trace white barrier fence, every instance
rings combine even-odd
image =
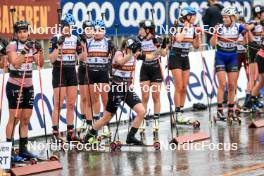
[[[212,103],[216,103],[216,96],[218,83],[215,76],[213,80],[214,62],[215,52],[212,50],[202,52],[205,59],[205,64],[203,64],[200,52],[192,52],[189,54],[190,58],[191,71],[190,75],[189,84],[187,90],[187,95],[185,104],[185,108],[192,107],[193,103],[202,103],[207,104],[207,99],[206,90],[210,96],[212,92]],[[42,112],[41,105],[41,101],[38,71],[36,69],[33,73],[33,81],[35,96],[35,100],[34,105],[33,114],[31,118],[29,127],[30,129],[29,133],[29,137],[35,137],[39,136],[44,135],[44,128]],[[47,133],[51,134],[52,130],[51,126],[51,116],[53,108],[53,99],[52,76],[52,69],[43,69],[41,72],[42,76],[45,111],[47,127]],[[8,119],[9,112],[8,111],[8,103],[5,92],[4,97],[2,111],[2,116],[0,128],[1,137],[1,141],[5,140],[5,129]],[[246,81],[245,71],[246,70],[242,69],[238,82],[237,98],[241,98],[245,95]],[[161,113],[169,113],[169,106],[168,95],[164,85],[164,83],[161,90]],[[174,88],[171,75],[168,77],[166,65],[167,63],[167,58],[162,58],[162,63],[163,74],[165,79],[170,79],[170,100],[173,100]],[[136,66],[135,81],[135,90],[137,94],[141,97],[139,82],[139,77],[141,62],[139,61]],[[60,124],[60,131],[66,131],[66,111],[65,106],[61,109]],[[122,115],[121,119],[123,120],[128,119],[129,107],[125,105]],[[150,95],[150,101],[148,105],[148,111],[153,114],[153,105],[152,100]],[[78,103],[77,114],[79,118],[80,112],[80,97],[78,97]],[[18,136],[18,126],[15,131],[15,138],[19,137]],[[82,125],[80,120],[78,117],[77,126]],[[5,75],[5,80],[9,79],[8,78],[8,74]],[[205,72],[205,80],[204,78],[203,69]],[[2,80],[2,75],[0,75],[0,80]],[[118,114],[121,112],[119,107]],[[115,121],[114,117],[111,122]],[[212,80],[213,84],[210,84]]]

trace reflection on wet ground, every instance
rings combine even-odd
[[[63,170],[50,173],[42,174],[43,175],[93,175],[97,176],[102,175],[162,175],[166,176],[171,175],[197,175],[208,176],[236,173],[239,175],[264,175],[264,154],[263,150],[264,144],[264,128],[254,129],[248,128],[248,124],[251,122],[247,116],[249,115],[242,115],[242,125],[234,124],[230,127],[224,122],[218,122],[210,127],[207,112],[186,112],[184,116],[196,118],[201,121],[201,127],[200,131],[207,132],[211,136],[210,140],[193,144],[187,144],[177,148],[168,144],[168,142],[171,138],[171,134],[169,116],[160,119],[160,132],[159,136],[161,144],[161,151],[156,151],[151,147],[124,147],[118,152],[110,152],[107,148],[105,152],[86,151],[71,151],[65,152],[61,151],[57,153],[63,166]],[[191,126],[178,126],[180,135],[187,134],[192,134],[194,131]],[[152,133],[150,125],[146,132],[146,143],[151,144],[153,140]],[[125,125],[120,128],[120,137],[121,141],[125,141],[127,130],[127,126]]]

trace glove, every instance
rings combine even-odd
[[[134,54],[139,50],[141,50],[141,44],[138,40],[132,39],[128,39],[126,43],[127,43],[127,46],[132,52]]]
[[[34,42],[32,41],[27,41],[25,44],[24,48],[21,52],[21,54],[25,55],[28,51],[29,52],[30,49],[33,49]]]
[[[24,49],[28,51],[33,48],[34,42],[32,41],[27,41],[25,44],[25,45]]]
[[[80,34],[79,36],[79,40],[85,43],[86,43],[86,39],[85,34]]]
[[[0,53],[4,55],[6,55],[6,48],[8,44],[8,41],[2,38],[0,38]]]
[[[61,35],[57,42],[58,45],[62,45],[65,40],[65,36],[62,35],[62,37]]]
[[[76,51],[78,55],[82,53],[82,46],[77,46],[76,49]]]
[[[165,37],[164,36],[161,47],[163,49],[167,48],[166,47],[168,43],[169,45],[169,38]]]
[[[35,41],[34,46],[34,47],[38,52],[42,51],[42,47],[40,43],[37,41]]]

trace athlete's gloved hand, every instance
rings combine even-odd
[[[24,48],[21,52],[21,54],[25,55],[28,51],[29,52],[30,49],[33,49],[34,42],[32,41],[27,41],[24,46]]]
[[[164,36],[161,46],[162,49],[165,49],[169,43],[169,38],[165,37]]]
[[[137,51],[141,50],[141,45],[140,41],[139,41],[135,39],[128,39],[126,43],[129,50],[130,49],[131,50],[134,55]]]
[[[85,34],[80,34],[79,36],[79,40],[84,43],[86,43],[86,38]]]
[[[6,48],[8,44],[8,41],[6,39],[0,38],[0,52],[1,54],[6,55]]]
[[[37,41],[35,41],[34,46],[34,48],[38,51],[36,52],[41,52],[42,51],[42,47],[40,43]]]
[[[57,42],[58,45],[62,45],[65,40],[65,36],[61,35],[63,36],[60,36]]]

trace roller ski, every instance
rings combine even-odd
[[[185,118],[181,112],[176,112],[176,121],[174,118],[173,122],[175,123],[175,122],[179,125],[181,125],[192,126],[194,130],[195,129],[200,129],[200,122],[197,120],[190,120]],[[175,116],[172,117],[175,118]]]
[[[227,121],[228,125],[232,125],[234,121],[235,122],[237,122],[240,126],[241,124],[241,118],[240,117],[235,115],[234,112],[229,112],[228,114]]]
[[[218,123],[216,122],[219,121],[226,122],[227,121],[227,117],[225,116],[223,112],[220,112],[218,111],[216,116],[212,117],[214,118],[214,123]]]
[[[145,144],[141,141],[137,139],[133,136],[129,136],[129,134],[126,141],[126,144],[125,144],[120,141],[114,141],[109,144],[109,146],[112,152],[116,151],[120,151],[122,147],[151,147],[155,149],[155,150],[159,150],[160,148],[160,143],[158,141],[154,141],[154,143],[152,144]]]

